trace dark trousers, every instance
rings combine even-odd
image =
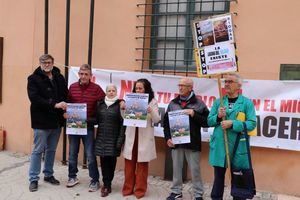
[[[224,189],[224,185],[226,169],[227,168],[219,167],[214,166],[214,181],[212,190],[211,195],[212,200],[222,200],[223,198]],[[234,197],[233,196],[233,200],[245,200],[244,198]]]
[[[116,166],[117,158],[114,156],[103,156],[105,157],[100,157],[101,169],[103,180],[102,178],[105,187],[107,188],[111,188],[111,184],[114,177],[114,173]]]

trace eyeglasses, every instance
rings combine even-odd
[[[178,87],[190,87],[190,85],[180,84],[178,84]]]
[[[47,62],[41,62],[41,64],[51,64],[53,63],[49,61]]]
[[[229,84],[236,83],[236,81],[230,80],[226,80],[223,82]]]

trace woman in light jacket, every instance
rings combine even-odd
[[[125,169],[124,167],[125,178],[122,192],[124,197],[125,196],[133,194],[139,199],[145,195],[147,188],[148,167],[149,161],[150,161],[156,158],[156,152],[154,134],[154,128],[151,123],[157,123],[160,119],[157,101],[154,97],[154,93],[151,87],[151,83],[146,79],[139,79],[135,84],[133,89],[133,93],[145,93],[149,94],[149,99],[147,119],[147,128],[127,127],[125,134],[125,142],[123,154],[125,159]]]

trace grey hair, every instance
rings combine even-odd
[[[45,61],[46,60],[51,59],[53,64],[54,62],[54,57],[49,54],[44,54],[39,57],[39,62],[41,63]]]
[[[233,76],[237,79],[237,83],[241,85],[242,85],[243,81],[243,79],[239,74],[234,72],[229,72],[231,73],[226,73],[225,77],[226,75],[229,76]]]
[[[117,89],[116,85],[112,84],[108,84],[106,87],[106,93],[109,87],[114,87],[117,93]]]
[[[91,71],[91,66],[88,64],[83,64],[80,66],[80,70],[87,70]]]

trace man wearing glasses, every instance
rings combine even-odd
[[[214,181],[211,196],[212,200],[223,200],[225,172],[227,168],[225,146],[223,130],[227,130],[229,152],[231,156],[232,154],[237,134],[244,130],[243,122],[244,120],[249,131],[250,131],[256,128],[256,113],[252,101],[239,93],[242,85],[242,79],[237,73],[230,73],[224,76],[225,80],[225,88],[226,94],[223,98],[224,105],[222,108],[219,98],[215,101],[208,117],[208,125],[215,128],[210,140],[209,164],[214,167]],[[234,166],[246,169],[249,168],[248,157],[245,151],[246,146],[245,145],[238,145],[236,153],[236,159],[232,162]],[[244,199],[233,197],[234,200],[244,200]],[[239,143],[245,143],[245,140],[240,139]],[[222,121],[223,117],[227,118]],[[243,117],[243,121],[240,121]]]
[[[201,100],[197,99],[194,93],[193,88],[193,83],[192,79],[188,78],[181,78],[178,85],[179,89],[179,96],[172,100],[169,105],[166,113],[164,119],[164,133],[167,144],[172,149],[173,171],[173,181],[170,194],[167,200],[182,199],[182,171],[184,158],[185,156],[189,166],[191,172],[194,196],[195,200],[203,200],[203,186],[201,178],[200,169],[200,162],[201,140],[201,133],[200,131],[201,127],[207,127],[207,118],[209,111],[206,106]],[[170,130],[168,115],[169,111],[184,110],[185,114],[189,116],[190,134],[190,143],[184,144],[174,144],[171,137]]]
[[[54,171],[53,170],[56,148],[58,143],[62,127],[64,123],[63,113],[67,105],[65,102],[67,95],[67,84],[63,76],[58,68],[53,66],[54,62],[54,58],[50,54],[46,54],[39,57],[40,66],[36,68],[34,72],[28,78],[27,92],[31,103],[30,109],[31,119],[31,124],[34,134],[34,146],[31,155],[29,173],[29,179],[30,183],[29,187],[30,193],[38,190],[39,175],[41,170],[41,163],[42,155],[44,152],[44,167],[43,171],[44,175],[44,181],[54,185],[59,185],[60,183],[53,175]]]

